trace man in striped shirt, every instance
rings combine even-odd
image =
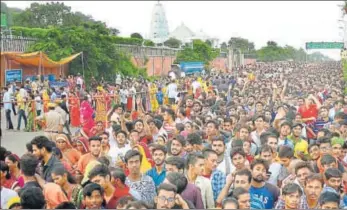
[[[317,135],[318,131],[325,127],[325,125],[331,122],[331,120],[330,120],[328,115],[329,111],[328,113],[328,108],[324,106],[322,106],[319,110],[319,118],[314,122],[313,126],[313,130],[316,135]]]

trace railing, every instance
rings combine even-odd
[[[25,52],[29,49],[30,45],[34,43],[37,39],[24,37],[7,35],[2,35],[1,38],[0,52]]]
[[[183,50],[182,48],[178,49],[174,48],[162,47],[154,47],[142,46],[132,45],[116,44],[116,49],[130,54],[134,56],[135,57],[147,57],[166,56],[176,56],[179,51]],[[227,53],[222,51],[218,57],[227,57]]]
[[[136,57],[142,57],[146,56],[149,57],[160,56],[176,56],[177,54],[181,49],[168,48],[162,47],[149,47],[145,46],[129,45],[117,44],[116,47],[116,49],[130,54]]]

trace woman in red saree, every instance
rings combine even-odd
[[[81,154],[81,156],[89,152],[89,146],[88,139],[87,139],[84,137],[77,137],[73,142],[73,144],[72,144],[75,149]]]
[[[80,125],[80,111],[79,100],[77,96],[76,96],[74,92],[70,92],[69,98],[69,102],[68,102],[70,110],[70,114],[71,124],[73,127],[79,127]]]
[[[88,139],[90,130],[95,126],[95,123],[93,118],[94,114],[94,111],[91,105],[88,100],[88,97],[86,96],[83,101],[82,101],[80,110],[81,116],[81,125],[82,127],[80,131],[82,135],[83,136]]]

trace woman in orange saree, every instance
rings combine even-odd
[[[50,101],[50,99],[46,89],[44,89],[42,93],[43,105],[43,107],[44,113],[48,112],[48,104]]]
[[[57,147],[61,150],[63,157],[64,160],[71,165],[71,166],[74,170],[77,166],[78,161],[81,156],[81,155],[77,150],[73,148],[68,138],[65,134],[58,134],[56,138],[56,143]]]
[[[69,100],[68,105],[69,103],[70,113],[71,125],[74,127],[79,127],[80,125],[80,109],[79,100],[75,93],[71,91],[69,96]]]
[[[106,95],[104,89],[100,86],[98,86],[97,89],[97,93],[95,94],[96,110],[96,116],[95,120],[96,122],[101,121],[104,123],[107,121],[107,106]]]

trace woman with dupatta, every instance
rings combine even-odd
[[[149,95],[150,99],[151,111],[153,112],[157,112],[155,111],[159,108],[159,104],[156,98],[156,94],[158,90],[155,84],[154,83],[150,83],[148,88],[149,90]]]
[[[81,156],[81,155],[77,150],[73,148],[67,135],[63,134],[58,134],[56,138],[56,143],[57,147],[61,150],[63,157],[64,160],[69,164],[70,164],[73,169],[75,169],[77,166],[78,161]]]
[[[44,113],[48,112],[48,104],[50,101],[50,99],[46,89],[44,89],[42,93],[43,105],[43,109]]]
[[[81,156],[89,152],[89,146],[88,139],[87,139],[84,137],[78,137],[74,140],[73,147],[80,153],[80,157]]]
[[[96,92],[94,99],[95,97],[96,109],[96,116],[95,121],[101,121],[104,123],[106,122],[107,114],[107,104],[106,95],[104,89],[100,86],[98,86],[97,89],[97,94]]]
[[[69,101],[68,101],[70,113],[71,125],[74,127],[79,127],[80,125],[80,111],[79,100],[78,98],[73,91],[71,91],[69,97]]]
[[[27,124],[25,128],[25,131],[29,132],[36,131],[37,127],[35,122],[36,114],[36,107],[35,96],[31,94],[27,104],[27,114],[28,112],[27,120],[28,120]]]
[[[64,202],[68,202],[69,201],[66,195],[60,186],[54,183],[48,183],[43,186],[43,192],[46,202],[46,209],[54,209],[60,204]]]
[[[162,104],[167,105],[169,104],[169,100],[167,92],[167,88],[168,84],[167,84],[163,86],[162,91],[164,94],[164,103]]]
[[[81,127],[82,127],[80,131],[83,137],[87,138],[88,140],[90,132],[90,131],[95,125],[94,118],[93,120],[94,111],[91,105],[88,100],[88,96],[85,96],[84,99],[81,104],[80,112],[81,116],[80,115],[81,123]]]

